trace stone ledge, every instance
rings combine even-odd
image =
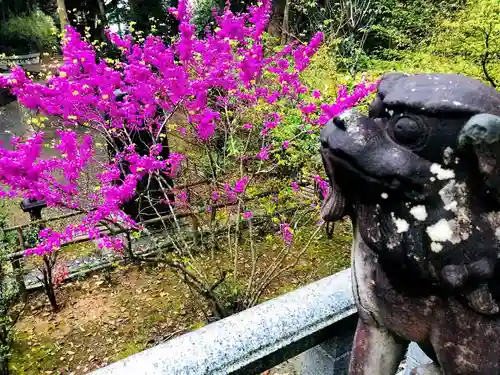
[[[347,269],[341,272],[310,284],[232,316],[176,338],[147,350],[136,354],[91,373],[91,375],[237,375],[249,375],[258,374],[292,358],[287,369],[293,369],[292,374],[311,375],[347,375],[352,342],[357,321],[357,315],[351,288],[351,270]],[[397,375],[408,375],[412,368],[430,361],[415,343],[411,343],[403,368]]]
[[[257,374],[301,353],[321,343],[334,336],[340,325],[355,318],[356,310],[351,290],[351,270],[349,269],[310,284],[232,316],[171,340],[165,343],[131,356],[92,373],[92,375],[130,374],[139,375],[161,375],[242,374]]]

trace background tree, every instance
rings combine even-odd
[[[69,20],[65,2],[65,0],[57,0],[57,11],[59,18],[61,32],[64,33],[66,26],[69,25]]]
[[[177,6],[178,0],[172,0],[166,1],[160,0],[128,0],[129,9],[129,13],[128,17],[129,21],[134,22],[133,27],[133,31],[138,31],[144,34],[161,35],[165,37],[171,37],[177,34],[178,30],[177,28],[178,24],[177,20],[168,12],[168,8]]]
[[[450,59],[460,60],[473,66],[480,67],[482,79],[496,88],[500,81],[500,3],[495,0],[467,0],[467,6],[453,17],[440,16],[439,28],[434,32],[430,49],[431,53]]]

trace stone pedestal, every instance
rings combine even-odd
[[[352,338],[344,337],[336,337],[303,353],[299,356],[301,364],[300,375],[321,375],[325,374],[343,375],[347,375],[349,366],[350,353],[352,342]]]
[[[415,343],[411,343],[408,349],[406,359],[406,363],[403,375],[410,375],[411,370],[416,367],[425,364],[431,363],[432,361]]]
[[[345,320],[337,325],[334,336],[330,337],[327,341],[308,350],[299,355],[300,361],[300,375],[321,375],[326,374],[333,375],[347,375],[349,366],[350,355],[356,326],[357,318],[355,319]]]
[[[350,333],[347,333],[330,339],[324,343],[317,346],[299,355],[300,361],[300,375],[347,375],[348,373],[350,354],[354,331]],[[411,343],[407,352],[404,370],[398,375],[410,375],[411,370],[418,366],[432,362],[415,343]]]

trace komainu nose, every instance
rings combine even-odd
[[[333,122],[335,126],[341,130],[345,131],[346,130],[346,126],[345,121],[341,116],[337,116],[333,118]]]

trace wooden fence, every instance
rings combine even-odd
[[[27,228],[36,226],[74,217],[85,214],[85,212],[74,212],[50,218],[33,221],[29,223],[10,227],[3,229],[4,232],[16,231],[17,235],[19,250],[7,255],[7,260],[11,262],[19,286],[22,291],[39,288],[42,285],[35,285],[28,289],[25,282],[24,261],[23,261],[27,248],[23,230]],[[185,212],[166,215],[147,220],[142,223],[146,226],[152,225],[164,222],[175,217],[176,220],[192,217],[204,212],[206,209],[201,207],[193,212]],[[75,276],[80,276],[112,266],[112,262],[106,262],[91,268],[69,274],[64,281],[72,280]],[[103,226],[100,227],[102,234],[114,236],[122,234],[130,234],[130,229],[116,227],[114,229],[111,225]],[[86,235],[74,237],[75,238],[62,244],[61,248],[77,244],[93,241],[96,240]],[[304,186],[301,193],[306,197],[312,198],[318,191],[317,186]],[[277,191],[266,191],[246,200],[250,201],[278,193]],[[237,202],[229,202],[212,205],[212,209],[218,209],[237,205]],[[177,187],[182,189],[207,183],[207,181],[198,181],[191,184]],[[131,249],[131,236],[126,236],[127,241],[126,246]],[[170,250],[174,247],[173,244],[167,244],[162,250]],[[130,257],[124,256],[123,262],[130,261]],[[207,230],[201,234],[215,234]],[[192,232],[187,231],[186,237],[192,236]],[[214,235],[227,234],[227,231],[225,231]],[[157,252],[148,252],[147,255],[153,255]],[[253,225],[260,225],[256,221]]]

